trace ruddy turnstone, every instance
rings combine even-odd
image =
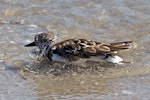
[[[118,56],[117,55],[118,51],[127,49],[131,48],[132,41],[120,42],[107,44],[94,41],[83,39],[70,39],[59,42],[55,42],[57,38],[57,36],[53,34],[43,33],[36,35],[34,40],[32,43],[25,45],[25,47],[36,46],[40,49],[39,53],[39,57],[48,57],[50,60],[55,61],[58,57],[64,61],[74,61],[79,59],[80,58],[89,58],[92,56],[96,56],[109,62],[114,63],[120,64],[120,63],[124,62],[122,58]]]

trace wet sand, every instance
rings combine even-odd
[[[126,80],[125,80],[127,77],[132,78],[135,80],[139,80],[139,77],[144,74],[143,73],[148,75],[150,72],[149,66],[135,68],[122,66],[117,66],[119,65],[113,66],[107,65],[107,67],[97,69],[97,70],[91,67],[90,69],[86,70],[86,72],[80,73],[76,72],[76,70],[70,70],[70,69],[64,72],[60,71],[60,73],[54,74],[54,72],[51,73],[47,71],[51,69],[44,68],[48,70],[46,71],[44,71],[40,69],[33,72],[34,71],[28,72],[21,72],[20,74],[25,77],[32,79],[34,82],[38,84],[38,87],[34,90],[38,91],[39,98],[40,100],[45,99],[51,98],[56,99],[68,99],[68,100],[72,98],[85,99],[93,99],[100,98],[102,99],[109,98],[105,96],[108,95],[110,99],[115,98],[112,96],[116,96],[116,98],[120,97],[122,97],[122,95],[125,95],[125,98],[133,98],[135,97],[129,94],[133,94],[134,94],[134,90],[132,93],[128,89],[122,90],[119,88],[123,88],[122,86],[118,87],[111,84],[115,84],[119,85],[122,81],[122,78],[126,83]],[[128,82],[129,81],[124,87],[127,86],[128,86],[128,84],[132,84],[132,81],[131,83],[129,79]],[[96,63],[94,60],[95,65],[91,64],[95,67]],[[119,90],[122,92],[119,95]],[[141,98],[139,97],[138,97],[134,96],[139,99]],[[115,80],[118,82],[118,84],[115,82]],[[101,64],[105,62],[100,62]],[[149,82],[148,80],[147,78],[147,82]],[[93,96],[96,95],[97,97]],[[144,84],[146,83],[144,82],[143,82]],[[122,83],[123,85],[125,84],[123,83]],[[91,60],[90,63],[92,62]],[[96,66],[99,67],[101,66]],[[111,97],[110,95],[111,93]]]

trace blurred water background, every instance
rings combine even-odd
[[[69,100],[73,99],[92,100],[147,100],[150,98],[150,32],[150,0],[1,0],[0,3],[0,72],[0,99],[3,100],[51,100],[56,99]],[[40,75],[31,73],[27,73],[23,72],[23,68],[31,64],[35,59],[30,56],[30,53],[33,48],[25,48],[24,45],[32,41],[34,37],[34,35],[40,32],[49,32],[51,31],[61,36],[60,40],[72,38],[84,38],[98,41],[103,42],[114,42],[131,40],[134,41],[134,48],[128,51],[120,53],[121,56],[128,61],[132,61],[134,63],[132,64],[123,65],[121,68],[108,68],[108,70],[102,74],[94,74],[90,73],[71,76],[67,75],[67,76]]]

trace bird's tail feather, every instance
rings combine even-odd
[[[131,48],[132,41],[125,41],[127,42],[123,42],[111,43],[109,46],[112,52],[113,51],[117,51]]]

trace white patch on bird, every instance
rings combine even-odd
[[[55,46],[50,49],[55,50],[56,50],[57,46]]]
[[[41,49],[41,53],[39,53],[43,56],[46,56],[46,52],[47,54],[46,50],[47,46],[45,46],[45,47]]]
[[[108,58],[105,58],[105,60],[112,63],[123,64],[122,61],[123,63],[123,59],[122,58],[118,56],[115,56],[111,57],[113,56],[108,56]]]
[[[61,56],[57,54],[52,54],[52,60],[55,61],[66,62],[70,61],[68,59]]]
[[[117,54],[117,51],[112,52],[115,54]]]
[[[80,45],[77,49],[77,50],[81,50],[81,46]]]

